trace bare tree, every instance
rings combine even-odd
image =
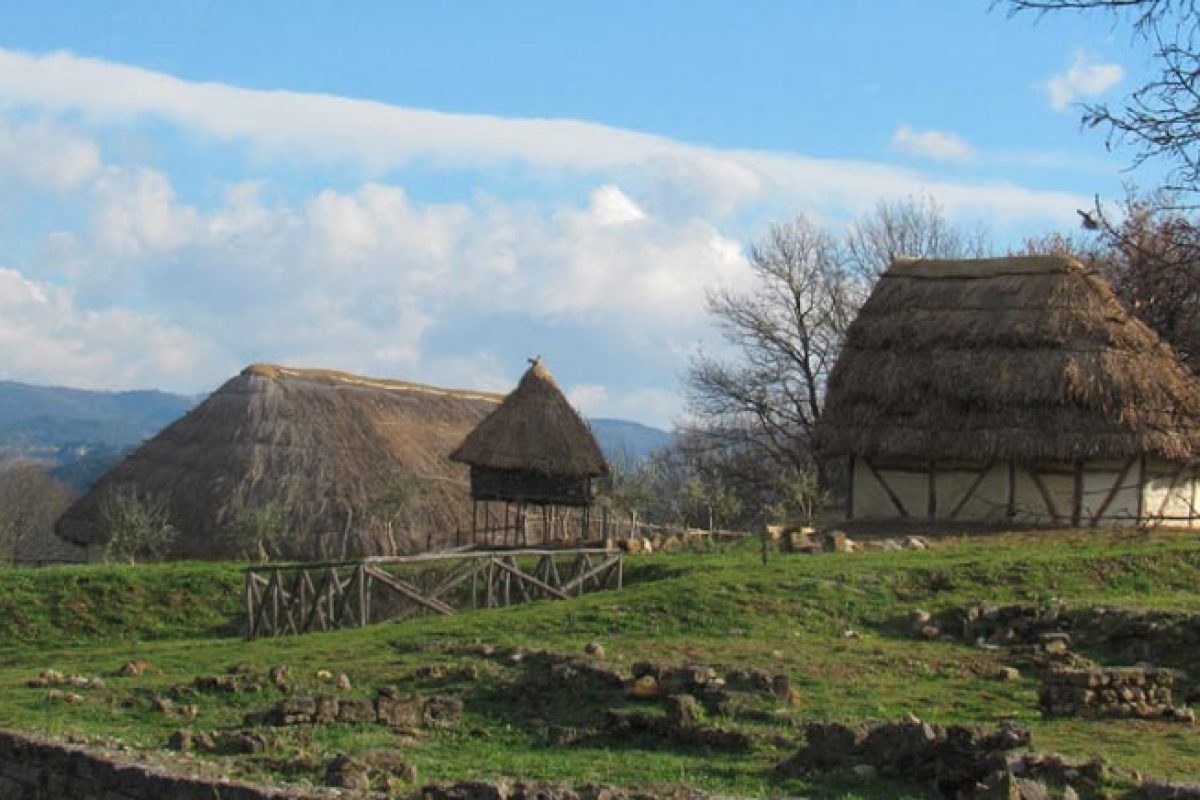
[[[804,470],[813,469],[811,434],[820,414],[826,382],[840,349],[843,335],[861,301],[863,287],[845,267],[838,240],[801,216],[788,223],[772,227],[764,241],[751,248],[750,261],[757,284],[752,292],[714,289],[708,297],[708,311],[739,358],[735,361],[720,360],[701,353],[694,358],[688,378],[690,408],[717,438],[723,431],[742,441],[748,429],[754,431],[764,456],[780,466]]]
[[[987,255],[991,247],[983,231],[967,231],[950,223],[936,202],[926,198],[879,204],[873,212],[854,223],[840,236],[816,226],[803,217],[772,228],[763,241],[751,248],[750,261],[756,281],[752,291],[714,290],[709,297],[708,309],[734,356],[722,360],[701,353],[694,358],[688,376],[689,405],[698,423],[687,441],[693,461],[700,463],[700,450],[710,450],[706,469],[725,471],[715,486],[730,487],[744,499],[743,507],[761,509],[793,505],[810,511],[815,502],[816,484],[836,490],[838,482],[830,464],[823,464],[813,448],[813,432],[821,415],[829,375],[841,350],[845,333],[878,276],[899,256],[951,258]]]
[[[23,553],[38,552],[40,542],[52,543],[54,523],[71,502],[73,494],[69,487],[52,478],[42,466],[28,462],[16,462],[0,469],[0,562],[11,562]]]
[[[1193,194],[1200,186],[1200,15],[1196,0],[996,0],[1008,6],[1011,13],[1032,12],[1039,14],[1063,11],[1105,11],[1131,20],[1134,39],[1151,46],[1158,73],[1127,96],[1122,106],[1113,108],[1106,104],[1084,105],[1082,121],[1085,126],[1107,128],[1109,146],[1127,141],[1135,147],[1134,166],[1159,157],[1172,166],[1167,188]]]
[[[989,254],[992,248],[989,236],[984,228],[967,229],[952,223],[947,217],[943,208],[931,197],[923,196],[897,201],[879,201],[873,212],[852,224],[845,235],[844,256],[845,267],[867,284],[871,284],[898,258],[960,258],[983,257]]]

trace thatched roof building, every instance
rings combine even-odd
[[[589,506],[593,497],[593,479],[609,474],[609,468],[594,435],[563,394],[549,371],[538,358],[534,360],[513,392],[506,397],[499,407],[476,427],[450,456],[451,460],[471,466],[472,496],[478,500],[498,500],[525,503],[573,506]]]
[[[826,454],[848,456],[853,476],[848,511],[851,517],[900,517],[1054,524],[1130,524],[1154,521],[1188,525],[1197,520],[1195,461],[1200,454],[1200,385],[1166,344],[1123,308],[1102,278],[1068,257],[1012,257],[969,261],[899,260],[884,274],[847,333],[844,350],[831,375],[817,442]]]
[[[63,539],[85,545],[102,545],[106,534],[99,523],[103,499],[118,487],[132,487],[141,495],[167,503],[171,522],[181,533],[177,555],[205,557],[229,551],[230,535],[251,510],[269,508],[282,514],[297,556],[339,552],[343,534],[363,532],[365,517],[399,494],[409,506],[421,506],[422,524],[444,536],[471,523],[466,469],[449,461],[448,454],[464,435],[499,405],[500,396],[360,377],[339,372],[253,365],[226,383],[197,407],[137,449],[108,473],[62,517],[56,530]],[[359,540],[351,550],[372,547]]]

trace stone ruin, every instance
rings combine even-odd
[[[1167,669],[1129,667],[1125,668],[1052,669],[1043,676],[1038,705],[1047,717],[1128,718],[1195,722],[1195,713],[1191,708],[1173,706],[1172,688],[1182,673]]]

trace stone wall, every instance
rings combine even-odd
[[[1194,721],[1192,709],[1173,707],[1172,688],[1178,676],[1175,671],[1155,668],[1092,668],[1088,669],[1054,669],[1044,674],[1039,699],[1039,706],[1046,716],[1081,716],[1095,718],[1127,718]]]
[[[333,796],[327,792],[292,789],[271,789],[212,778],[188,777],[171,774],[163,768],[134,762],[132,755],[126,760],[79,745],[64,744],[37,736],[0,731],[0,800],[165,800],[300,800],[314,800]]]

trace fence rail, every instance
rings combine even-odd
[[[244,592],[246,635],[249,639],[362,626],[391,619],[424,614],[450,615],[464,609],[493,608],[545,599],[565,599],[591,591],[622,588],[623,582],[623,556],[620,551],[603,549],[516,549],[427,554],[398,557],[372,557],[356,560],[257,566],[246,570]]]

